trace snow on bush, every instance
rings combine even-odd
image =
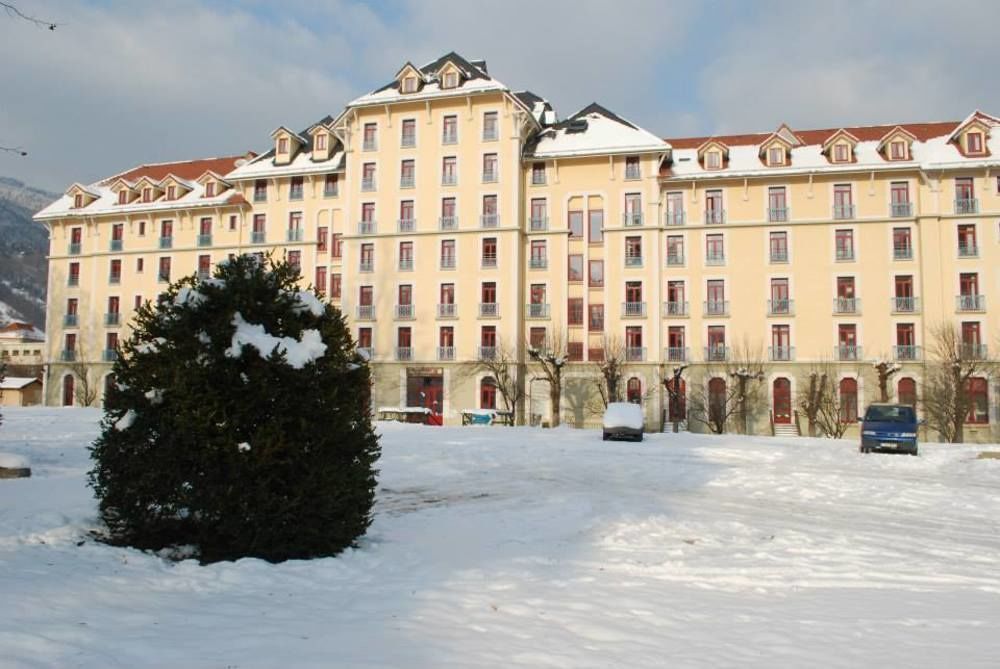
[[[325,353],[326,347],[318,330],[313,329],[303,330],[300,341],[290,337],[277,337],[267,332],[262,325],[249,323],[245,321],[240,313],[236,312],[232,321],[235,330],[231,340],[232,344],[225,352],[226,357],[239,358],[245,345],[255,348],[261,356],[265,357],[273,353],[283,354],[287,363],[295,369],[300,369],[306,364],[314,361]]]

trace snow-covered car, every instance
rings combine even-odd
[[[642,441],[643,437],[643,426],[644,420],[641,406],[637,404],[624,402],[609,403],[603,418],[603,439]]]

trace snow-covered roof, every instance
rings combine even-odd
[[[20,390],[34,383],[40,383],[42,382],[33,377],[5,377],[0,383],[0,390]]]
[[[539,132],[525,152],[528,158],[553,158],[592,155],[600,155],[667,151],[671,147],[666,141],[611,112],[597,103],[592,103],[569,118]]]
[[[173,210],[239,204],[246,202],[242,196],[231,189],[224,189],[213,197],[204,197],[205,186],[194,182],[190,190],[171,200],[161,197],[151,202],[143,202],[140,198],[128,204],[119,204],[117,193],[108,185],[93,184],[90,188],[97,193],[97,199],[86,207],[74,208],[73,198],[66,194],[37,213],[33,218],[40,220],[74,216],[87,217],[110,214],[124,214]]]
[[[453,51],[418,68],[407,62],[401,67],[393,81],[369,93],[352,100],[346,107],[363,106],[405,100],[409,101],[474,93],[494,92],[509,92],[508,88],[488,74],[485,61],[477,60],[468,60]],[[456,88],[442,89],[437,77],[438,73],[449,64],[455,67],[461,75],[461,80]],[[401,93],[399,83],[400,75],[411,67],[421,75],[418,89],[411,93]]]
[[[765,175],[808,173],[820,170],[827,173],[840,171],[849,172],[868,168],[891,169],[940,169],[964,166],[1000,165],[1000,133],[987,139],[988,156],[966,157],[952,139],[955,129],[967,123],[968,119],[962,122],[944,122],[853,127],[797,131],[793,133],[802,143],[790,149],[788,164],[774,167],[766,166],[760,155],[760,149],[775,133],[766,133],[707,137],[676,138],[666,140],[672,147],[672,162],[661,170],[661,178],[726,178]],[[832,163],[823,146],[837,133],[855,138],[854,160],[849,163]],[[722,169],[705,169],[698,159],[698,148],[712,141],[729,146],[728,160]],[[884,151],[885,140],[897,132],[906,133],[912,141],[908,160],[889,160]]]
[[[226,179],[232,181],[293,175],[317,174],[343,171],[345,166],[344,154],[342,150],[335,151],[328,160],[320,161],[313,160],[310,152],[304,149],[299,151],[291,161],[285,164],[275,164],[273,152],[269,152],[237,168],[226,175]]]

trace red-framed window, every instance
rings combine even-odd
[[[343,239],[341,233],[333,233],[331,236],[331,258],[341,258],[343,250]]]
[[[440,304],[454,304],[455,294],[455,287],[453,283],[442,283],[440,286]],[[485,290],[483,294],[485,297]]]
[[[626,399],[629,403],[640,404],[642,399],[642,389],[641,380],[637,377],[630,377],[626,384]]]
[[[589,260],[589,286],[594,287],[603,287],[604,283],[604,265],[603,260]]]
[[[445,348],[449,348],[454,346],[454,326],[441,326],[439,329],[439,346]]]
[[[373,306],[373,286],[367,285],[359,286],[359,297],[358,304],[361,306]]]
[[[363,327],[358,329],[358,348],[371,348],[373,339],[372,332],[372,328],[368,327]]]
[[[331,299],[337,300],[341,299],[342,293],[342,277],[340,273],[330,273],[330,295]]]
[[[497,342],[496,330],[496,326],[490,325],[481,327],[481,347],[495,347]]]
[[[604,329],[604,304],[590,304],[588,311],[588,330],[592,332],[602,332]]]
[[[496,282],[483,282],[481,288],[481,302],[485,304],[491,304],[496,303],[497,295],[497,289]]]
[[[568,321],[568,325],[573,326],[582,326],[584,318],[584,302],[583,298],[568,298],[567,305]]]
[[[857,380],[852,378],[843,378],[839,384],[839,394],[840,420],[845,423],[855,423],[858,419],[858,389]]]
[[[584,278],[584,256],[581,254],[570,254],[568,257],[568,280],[571,282],[582,282]]]
[[[989,418],[988,382],[986,378],[980,377],[972,377],[967,380],[966,387],[967,398],[969,406],[969,411],[966,419],[966,423],[975,424],[989,424]]]
[[[545,347],[546,337],[546,327],[531,327],[529,330],[529,345],[533,348],[539,349]]]
[[[315,272],[315,286],[317,291],[322,294],[326,294],[327,290],[327,277],[328,275],[326,266],[317,266]]]
[[[603,243],[604,235],[603,231],[604,223],[604,210],[589,210],[589,243],[594,244],[599,244]]]
[[[897,401],[901,404],[907,404],[915,407],[917,403],[917,390],[916,381],[910,377],[902,377],[897,384]]]
[[[582,238],[584,234],[583,226],[584,216],[584,211],[575,210],[568,212],[568,225],[570,232],[569,234],[570,238]]]
[[[627,281],[625,284],[625,301],[629,303],[637,303],[642,302],[642,281]]]
[[[317,228],[317,252],[324,253],[328,251],[329,229],[325,226],[321,226]]]
[[[494,377],[484,377],[480,383],[480,409],[490,409],[495,410],[497,407],[497,385]]]
[[[411,305],[413,298],[413,288],[411,284],[400,284],[398,287],[398,304],[404,306]]]

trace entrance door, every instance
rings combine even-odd
[[[679,383],[679,391],[675,396],[673,392],[674,379],[672,378],[667,381],[668,393],[668,420],[669,422],[686,420],[686,384],[683,378]]]
[[[773,383],[773,415],[775,424],[790,424],[792,415],[790,380],[786,378],[777,378]]]
[[[423,370],[410,370],[417,372],[408,376],[407,383],[407,407],[423,407],[429,409],[431,413],[426,418],[426,423],[432,425],[443,425],[443,375],[439,373],[429,373]]]
[[[67,374],[63,377],[62,392],[62,406],[74,406],[74,378],[71,374]]]

